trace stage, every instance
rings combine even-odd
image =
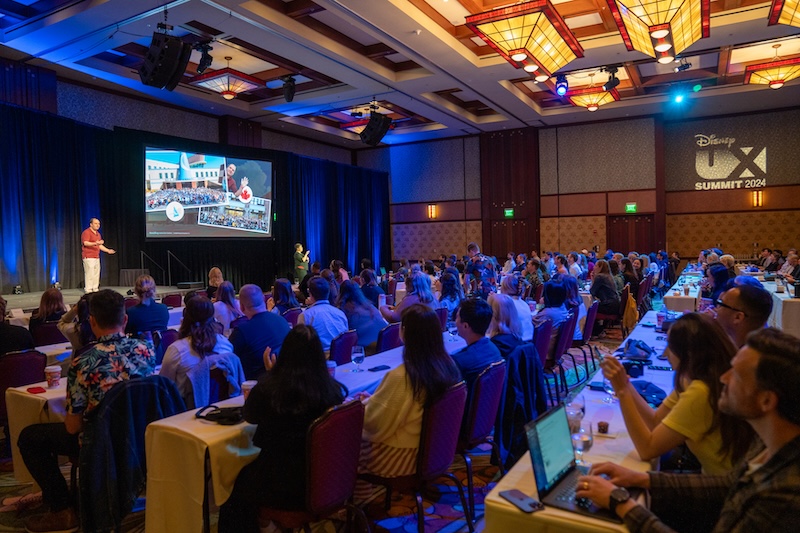
[[[7,302],[7,312],[14,310],[22,309],[23,313],[29,314],[38,308],[43,291],[26,293],[20,295],[12,295],[14,294],[3,295]],[[68,308],[77,303],[84,293],[83,289],[62,289],[62,293],[64,301]],[[182,296],[186,293],[196,289],[180,289],[175,286],[167,287],[159,285],[156,296],[157,300],[171,294],[179,294]],[[133,289],[129,286],[122,287],[118,286],[102,287],[101,285],[100,289],[112,289],[125,297],[129,297],[128,292]],[[135,297],[132,293],[130,297]]]

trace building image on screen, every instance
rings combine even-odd
[[[144,186],[145,192],[146,238],[271,237],[273,167],[270,161],[243,159],[217,155],[147,147],[145,153]]]

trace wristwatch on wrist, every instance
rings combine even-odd
[[[625,488],[621,487],[615,487],[610,494],[609,507],[611,512],[616,514],[616,510],[617,506],[626,502],[630,499],[630,494]]]

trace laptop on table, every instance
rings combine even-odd
[[[608,510],[600,508],[587,499],[576,499],[575,494],[579,476],[584,475],[576,466],[565,407],[561,405],[547,412],[525,426],[526,433],[539,499],[544,504],[567,511],[621,524],[622,520]]]

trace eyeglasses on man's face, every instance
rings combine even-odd
[[[732,310],[736,312],[741,312],[746,318],[747,314],[743,310],[733,307],[725,303],[720,299],[719,298],[714,302],[715,306],[716,307],[720,308],[718,307],[726,308]]]

